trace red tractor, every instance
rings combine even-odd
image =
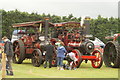
[[[43,63],[45,59],[44,50],[46,43],[47,43],[48,35],[49,31],[48,33],[48,27],[52,27],[54,26],[53,24],[48,22],[48,19],[44,20],[46,21],[39,21],[29,22],[23,23],[13,24],[13,27],[19,29],[19,34],[23,34],[22,35],[22,36],[19,37],[17,41],[16,39],[13,43],[13,49],[14,51],[13,62],[16,63],[20,64],[24,61],[22,60],[28,59],[32,59],[32,62],[33,66],[38,67],[42,64],[40,63]],[[23,28],[25,31],[26,32],[22,32]],[[55,56],[53,56],[53,61],[55,58]],[[21,29],[21,33],[20,33],[20,29]],[[53,65],[55,64],[54,62]]]
[[[116,34],[113,35],[115,36],[109,36],[105,38],[108,39],[112,39],[114,40],[110,41],[107,42],[105,47],[104,50],[103,56],[105,65],[108,67],[119,68],[120,66],[120,33]]]
[[[100,68],[102,65],[103,61],[101,49],[100,51],[99,48],[102,49],[99,47],[95,47],[95,46],[88,37],[90,37],[90,35],[86,35],[89,33],[89,23],[88,25],[89,20],[86,20],[86,22],[84,22],[84,26],[80,26],[80,23],[76,22],[70,22],[56,23],[55,26],[55,33],[53,37],[55,37],[51,40],[53,43],[54,44],[57,40],[55,39],[60,39],[65,45],[66,50],[67,48],[68,53],[71,52],[73,52],[74,53],[76,58],[77,58],[76,65],[74,65],[78,68],[84,59],[87,64],[88,59],[89,60],[90,60],[92,64],[92,67],[96,68]]]

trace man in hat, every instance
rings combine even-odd
[[[7,60],[6,66],[7,65],[6,67],[9,69],[6,71],[7,75],[9,75],[13,76],[13,73],[11,63],[12,58],[13,54],[13,51],[12,44],[9,39],[5,36],[1,39],[4,41],[5,45],[4,46],[4,53],[6,54]]]

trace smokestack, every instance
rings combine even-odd
[[[90,19],[92,18],[88,17],[85,17],[84,22],[85,29],[84,32],[85,36],[89,36],[90,34]]]
[[[49,18],[47,16],[45,19],[45,41],[49,40],[48,39],[48,35],[49,23]]]

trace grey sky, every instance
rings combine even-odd
[[[118,0],[0,0],[0,8],[3,9],[4,9],[8,11],[8,10],[12,10],[17,9],[21,11],[25,11],[30,13],[32,12],[36,12],[42,14],[42,13],[49,14],[47,13],[54,14],[60,16],[69,16],[67,15],[72,14],[76,17],[80,17],[89,16],[93,18],[97,17],[99,14],[103,16],[104,17],[109,17],[113,16],[114,17],[118,17]]]

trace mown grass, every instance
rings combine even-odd
[[[48,68],[44,69],[42,64],[40,67],[36,67],[32,66],[31,62],[30,60],[26,60],[22,63],[24,64],[12,64],[14,71],[14,75],[13,77],[9,76],[5,76],[8,78],[118,78],[118,69],[114,68],[109,68],[104,66],[106,65],[104,65],[99,69],[92,68],[91,64],[90,62],[86,64],[87,63],[82,63],[80,67],[81,68],[79,68],[76,70],[62,70],[64,71],[57,70],[57,68],[56,67]],[[1,75],[1,71],[0,73]]]

